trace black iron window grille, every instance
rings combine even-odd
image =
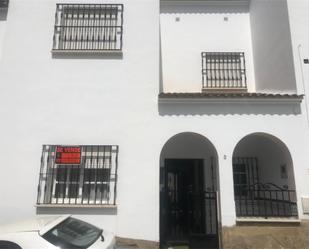
[[[122,51],[123,20],[123,4],[57,4],[56,8],[53,44],[53,52],[62,51],[91,51],[95,52],[106,51]]]
[[[9,2],[9,0],[0,0],[0,8],[8,8]]]
[[[272,217],[297,217],[298,215],[296,197],[296,191],[286,188],[282,188],[273,183],[261,183],[259,177],[258,159],[254,157],[235,157],[233,160],[234,193],[235,200],[236,214],[237,217],[265,217],[263,218]]]
[[[247,187],[241,186],[243,195],[235,195],[236,215],[238,217],[297,217],[298,215],[297,205],[296,198],[296,191],[282,188],[272,183],[257,183]]]
[[[202,52],[202,82],[204,90],[210,89],[227,90],[225,89],[238,90],[247,90],[246,78],[245,57],[243,52]]]
[[[42,153],[37,200],[37,205],[116,205],[117,178],[118,156],[118,146],[114,145],[93,145],[71,146],[44,145]]]
[[[259,182],[258,160],[256,157],[234,157],[233,160],[233,170],[234,188],[234,192],[235,196],[247,195],[245,191],[247,187],[258,182]]]

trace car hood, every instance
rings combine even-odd
[[[12,233],[21,232],[32,232],[36,231],[40,233],[41,236],[53,227],[69,217],[70,216],[37,216],[37,217],[13,223],[4,225],[0,225],[0,234]]]

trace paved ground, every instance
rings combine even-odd
[[[279,223],[269,224],[256,224],[239,226],[229,227],[230,228],[224,227],[223,232],[222,239],[223,245],[222,249],[309,249],[309,221],[302,221],[300,225],[291,225]]]
[[[281,223],[271,224],[257,224],[228,227],[224,227],[221,239],[222,239],[222,249],[309,249],[309,221],[302,221],[300,225],[285,225]],[[159,243],[155,242],[139,240],[131,240],[129,239],[117,238],[117,249],[159,249]],[[164,248],[167,249],[188,249],[188,246],[175,246],[172,248]],[[206,249],[197,246],[193,249]],[[215,248],[207,247],[211,249]]]
[[[138,249],[138,247],[136,246],[130,246],[120,245],[116,245],[116,249]]]
[[[119,249],[159,249],[159,243],[157,242],[142,240],[136,240],[124,238],[117,237],[116,240],[116,248]]]

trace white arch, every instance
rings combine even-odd
[[[217,190],[219,189],[219,178],[218,157],[217,150],[209,139],[202,135],[194,132],[181,132],[169,138],[162,148],[160,155],[160,167],[163,168],[165,159],[203,159],[204,165],[204,171],[205,191],[211,187],[207,184],[211,182],[214,183]],[[214,175],[214,182],[212,179],[212,172]],[[210,166],[213,166],[213,171],[211,171]]]
[[[272,182],[282,187],[287,186],[291,189],[295,190],[295,183],[293,162],[291,154],[286,144],[282,140],[275,136],[271,134],[262,132],[254,132],[256,133],[251,133],[243,137],[236,145],[233,151],[233,158],[238,157],[257,157],[260,170],[259,172],[260,176],[261,183]],[[284,176],[284,172],[282,172],[284,167],[286,168],[287,172],[287,178]]]

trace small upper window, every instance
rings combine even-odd
[[[53,43],[53,52],[86,52],[122,51],[123,17],[123,4],[57,4],[55,19],[55,25]]]
[[[0,0],[0,21],[6,21],[7,19],[8,8],[9,4],[9,0]]]
[[[242,91],[247,91],[246,75],[245,60],[245,56],[243,52],[202,52],[202,70],[203,90],[210,91],[216,90],[215,91],[219,90],[227,91],[225,90]]]

